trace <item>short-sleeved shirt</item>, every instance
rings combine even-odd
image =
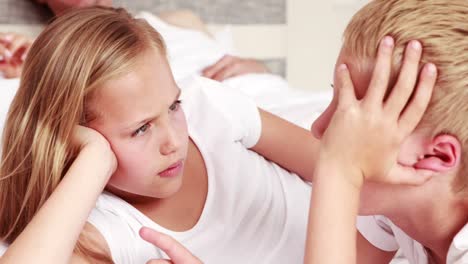
[[[165,254],[139,237],[138,232],[142,226],[147,226],[170,235],[180,242],[205,263],[302,263],[304,254],[307,222],[311,188],[296,175],[289,172],[249,149],[257,143],[261,132],[261,122],[258,109],[252,100],[233,90],[225,90],[220,83],[207,79],[197,77],[182,88],[182,106],[186,114],[190,136],[200,150],[207,169],[208,179],[208,192],[205,205],[198,223],[190,230],[183,232],[173,232],[157,224],[125,201],[109,193],[104,193],[99,199],[88,220],[101,232],[109,246],[113,260],[117,263],[143,263],[153,258],[166,258]]]

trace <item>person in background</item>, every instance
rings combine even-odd
[[[5,78],[19,78],[25,58],[33,40],[27,36],[13,32],[0,33],[0,74]],[[203,69],[201,74],[206,77],[214,80],[221,81],[240,75],[252,73],[265,73],[269,72],[266,66],[260,62],[254,59],[240,57],[227,54],[213,64]],[[208,35],[210,35],[202,20],[191,11],[181,10],[182,11],[164,12],[159,15],[160,18],[170,24],[184,28],[188,28],[201,31]],[[71,9],[94,6],[112,6],[113,0],[36,0],[37,3],[47,5],[54,14],[58,16]]]

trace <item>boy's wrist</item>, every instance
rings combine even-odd
[[[364,182],[364,176],[362,172],[359,168],[348,161],[343,161],[337,158],[336,156],[332,157],[324,153],[320,153],[318,161],[316,167],[316,173],[315,177],[319,177],[328,178],[328,180],[338,180],[349,183],[354,189],[360,190]],[[320,173],[320,171],[327,172],[325,173]],[[336,179],[331,179],[331,177],[338,178]],[[326,178],[321,180],[327,180]]]

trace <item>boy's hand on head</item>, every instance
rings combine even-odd
[[[226,55],[213,65],[206,68],[201,72],[203,76],[214,80],[221,81],[233,77],[245,74],[254,73],[264,73],[268,72],[267,68],[263,64],[258,61],[254,59],[241,58],[239,57],[228,55]]]
[[[146,241],[152,244],[165,252],[169,256],[170,260],[162,259],[154,259],[147,262],[147,264],[201,264],[202,262],[196,257],[192,254],[182,245],[171,237],[146,227],[141,228],[139,233],[142,238]]]
[[[26,36],[14,33],[0,33],[0,71],[5,78],[16,78],[20,76],[24,63],[26,57],[32,44],[32,40],[27,37]]]
[[[377,60],[367,92],[362,100],[357,99],[349,72],[346,65],[340,65],[337,69],[337,85],[338,106],[323,136],[320,156],[337,162],[333,165],[340,166],[348,172],[346,176],[355,187],[360,187],[364,180],[377,181],[398,184],[421,184],[429,179],[428,175],[398,164],[397,158],[400,147],[405,138],[411,134],[421,119],[429,103],[436,80],[436,67],[432,64],[426,64],[418,77],[418,67],[422,51],[421,43],[414,41],[410,42],[406,50],[399,78],[385,102],[384,100],[390,77],[394,42],[392,38],[386,36],[379,47]]]

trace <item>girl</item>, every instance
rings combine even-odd
[[[289,171],[298,173],[306,180],[311,181],[318,143],[309,133],[256,108],[253,102],[234,92],[223,91],[218,83],[204,79],[193,79],[176,85],[167,63],[164,44],[159,34],[144,21],[134,19],[122,9],[102,8],[89,8],[70,12],[54,20],[35,41],[26,60],[19,90],[11,106],[4,133],[0,188],[0,237],[9,244],[15,241],[1,261],[48,263],[64,263],[70,260],[90,262],[142,263],[154,258],[166,257],[163,253],[138,237],[140,228],[146,226],[170,234],[206,263],[277,263],[302,262],[310,192],[310,187]]]
[[[196,79],[176,85],[168,66],[163,42],[159,34],[143,21],[133,19],[123,9],[91,8],[71,12],[57,19],[36,40],[26,61],[19,90],[11,106],[4,134],[0,189],[0,237],[12,245],[0,261],[6,263],[74,263],[143,263],[151,259],[165,257],[164,253],[139,238],[140,227],[146,226],[168,233],[206,263],[302,263],[310,187],[289,172],[266,159],[271,160],[311,181],[318,144],[309,133],[256,108],[252,102],[233,92],[222,91],[218,83],[204,79]],[[145,239],[173,253],[166,239],[155,241],[145,228],[141,234]],[[189,261],[198,261],[183,250]],[[182,97],[184,101],[184,112],[180,107]]]

